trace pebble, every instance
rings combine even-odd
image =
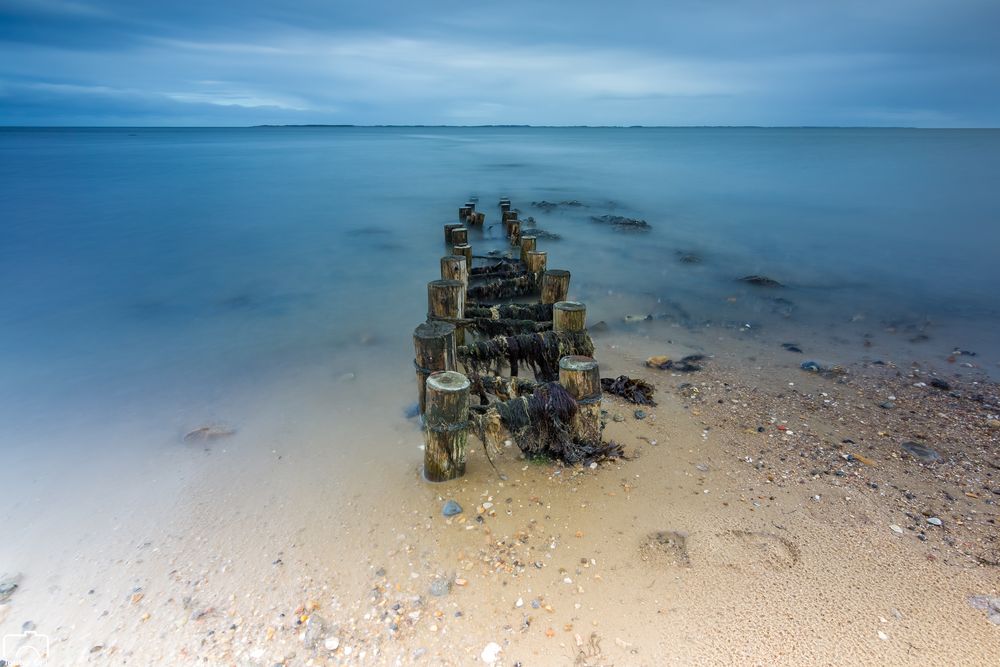
[[[927,523],[936,526],[940,526],[942,525],[942,521],[940,518],[936,517],[931,517],[927,519]]]
[[[10,598],[19,586],[22,578],[22,574],[17,574],[12,576],[6,576],[0,579],[0,602],[5,602]]]
[[[447,500],[444,504],[442,510],[443,517],[451,517],[457,515],[463,512],[462,507],[455,500]]]
[[[886,401],[879,404],[880,407],[887,410],[895,408],[897,406],[891,401]]]
[[[894,533],[900,534],[900,535],[904,533],[904,530],[899,526],[895,524],[890,524],[889,527]]]
[[[619,413],[615,413],[613,416],[613,420],[616,422],[624,422],[625,419],[623,415]]]
[[[888,641],[889,637],[886,633],[880,630],[877,633],[878,638],[883,641]]]
[[[495,642],[489,642],[481,653],[480,657],[485,664],[495,665],[498,660],[502,648]]]
[[[641,409],[638,409],[634,411],[634,415],[636,419],[640,419],[640,420],[644,419],[648,415],[645,411]]]
[[[334,651],[339,647],[340,643],[339,638],[335,637],[327,637],[324,642],[324,645],[327,650]]]
[[[436,578],[431,584],[429,588],[430,594],[437,597],[442,597],[447,595],[451,591],[452,582],[450,579],[442,578]]]
[[[901,448],[915,457],[923,461],[931,462],[940,460],[941,456],[936,451],[931,448],[916,442],[908,441],[901,444]]]
[[[302,642],[309,648],[315,648],[318,644],[325,630],[325,622],[323,618],[316,614],[311,614],[308,618],[305,624],[306,628],[302,635]]]

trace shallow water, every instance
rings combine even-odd
[[[573,270],[571,296],[589,302],[592,323],[602,319],[619,328],[623,314],[655,315],[635,328],[643,332],[699,331],[721,326],[801,345],[807,354],[833,361],[910,352],[943,358],[956,346],[977,352],[976,363],[993,372],[998,355],[1000,206],[994,187],[1000,171],[1000,131],[805,129],[614,129],[262,128],[252,129],[0,130],[0,415],[6,456],[56,450],[89,458],[96,452],[162,446],[204,422],[238,423],[250,417],[236,397],[251,391],[274,404],[286,404],[289,422],[314,421],[298,397],[268,393],[283,386],[326,395],[319,403],[346,428],[363,433],[364,421],[384,411],[397,419],[411,392],[411,330],[425,315],[424,282],[436,277],[444,223],[455,221],[456,206],[474,194],[487,214],[487,230],[470,232],[476,254],[503,247],[493,203],[503,193],[558,240],[542,239],[551,267]],[[589,218],[610,213],[646,219],[649,231],[621,232]],[[765,274],[788,286],[770,291],[734,281],[746,274]],[[535,200],[577,200],[586,205],[545,211],[529,206]],[[701,263],[681,263],[677,253],[697,253]],[[312,384],[288,382],[299,373],[317,380]],[[866,334],[876,349],[861,348]]]

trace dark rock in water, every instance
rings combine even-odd
[[[420,415],[419,402],[415,401],[404,408],[403,412],[406,419],[411,419],[416,417]]]
[[[896,407],[894,403],[890,401],[886,401],[879,404],[880,407],[887,410],[893,409]]]
[[[772,288],[784,287],[783,284],[769,277],[758,275],[750,275],[739,278],[738,280],[756,286]]]
[[[623,216],[611,215],[604,215],[600,216],[591,216],[591,220],[595,222],[612,225],[615,229],[630,230],[649,230],[651,227],[647,221],[639,219],[628,218]]]
[[[641,420],[646,418],[647,414],[644,410],[640,409],[636,409],[634,413],[635,418]]]
[[[13,594],[19,586],[23,575],[18,574],[11,576],[6,576],[0,580],[0,603],[6,602]]]
[[[943,380],[936,378],[932,378],[929,383],[930,386],[941,390],[947,391],[951,389],[950,384]]]
[[[584,204],[576,200],[553,202],[543,200],[541,201],[535,201],[531,202],[531,206],[542,210],[548,212],[560,207],[575,208],[585,207]]]
[[[589,327],[589,331],[591,334],[595,333],[599,333],[608,332],[609,328],[608,324],[602,320],[593,325]]]
[[[809,360],[800,364],[800,368],[805,371],[815,373],[827,378],[831,378],[837,376],[846,375],[847,371],[842,367],[838,365],[828,366],[813,360]]]
[[[209,424],[194,429],[186,433],[183,438],[187,442],[208,442],[232,436],[236,433],[236,429],[225,425],[217,424]]]
[[[536,239],[541,240],[560,240],[561,236],[558,234],[550,232],[540,228],[535,228],[531,230],[531,235],[536,237]]]
[[[794,343],[782,343],[782,347],[786,350],[790,352],[798,353],[802,353],[802,349],[798,345]]]
[[[451,517],[457,515],[463,512],[462,508],[455,500],[447,500],[444,504],[442,510],[443,517]]]
[[[967,351],[956,347],[952,352],[952,355],[959,356],[976,356],[977,352]]]
[[[702,258],[697,254],[679,251],[677,251],[677,257],[679,262],[686,264],[697,264],[702,262]]]
[[[915,457],[923,461],[932,462],[940,460],[941,456],[934,450],[922,444],[910,441],[902,443],[901,448]]]

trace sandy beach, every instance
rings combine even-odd
[[[3,635],[31,629],[50,643],[49,664],[333,665],[350,664],[640,665],[681,664],[987,664],[1000,650],[1000,627],[969,599],[998,595],[998,389],[981,370],[933,360],[851,364],[829,377],[799,369],[803,356],[728,332],[713,338],[714,350],[701,371],[678,374],[644,367],[650,352],[681,355],[696,349],[631,331],[594,336],[603,377],[626,373],[654,384],[658,406],[642,408],[605,394],[606,437],[625,445],[626,459],[577,468],[525,459],[512,447],[496,460],[499,478],[473,438],[466,477],[435,486],[420,479],[420,427],[402,416],[371,428],[376,437],[397,439],[399,457],[323,448],[325,423],[289,427],[283,434],[255,434],[252,418],[234,434],[203,442],[175,442],[167,457],[189,475],[168,503],[150,503],[163,477],[154,468],[102,499],[92,511],[111,511],[111,535],[49,536],[56,549],[21,572],[18,586],[0,608]],[[275,424],[264,397],[243,396],[261,424]],[[353,483],[328,485],[326,471],[345,464],[358,474]],[[441,514],[445,500],[456,500],[465,511],[448,519]],[[900,447],[906,441],[923,443],[925,461]],[[949,391],[929,386],[932,377],[947,378]],[[102,521],[89,516],[89,530],[103,533]]]

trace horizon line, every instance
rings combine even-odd
[[[369,124],[299,123],[292,124],[214,125],[12,125],[0,124],[0,130],[9,129],[297,129],[320,128],[352,128],[367,129],[392,128],[469,129],[507,128],[528,129],[895,129],[918,130],[1000,130],[1000,126],[913,126],[891,125],[643,125],[639,124],[627,125],[545,125],[523,124],[477,124],[473,125],[443,124]]]

